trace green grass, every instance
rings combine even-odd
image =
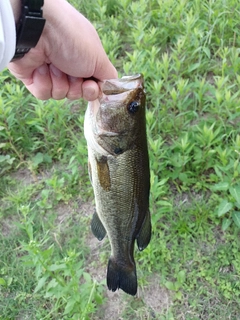
[[[76,7],[92,21],[98,31],[106,51],[121,75],[140,72],[144,75],[147,94],[147,125],[151,173],[151,208],[153,227],[152,243],[142,252],[136,252],[136,257],[140,291],[136,298],[121,294],[117,301],[106,295],[107,288],[104,281],[95,275],[94,270],[106,268],[109,246],[107,241],[93,254],[89,242],[92,237],[89,230],[90,219],[93,212],[93,192],[88,179],[86,143],[83,136],[83,121],[86,102],[53,101],[41,102],[32,97],[25,88],[5,71],[1,74],[0,127],[0,319],[108,319],[110,315],[104,312],[118,306],[113,319],[190,319],[240,319],[240,214],[240,40],[240,3],[236,0],[193,0],[133,1],[91,0],[87,2],[75,2]],[[160,301],[154,305],[147,300],[156,294]],[[162,303],[161,296],[165,292],[168,297],[168,303]]]

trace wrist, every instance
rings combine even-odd
[[[42,16],[42,7],[45,0],[21,0],[21,12],[18,20],[16,24],[16,51],[13,60],[21,58],[32,48],[35,47],[41,35],[45,24],[45,20]],[[18,14],[19,8],[16,6],[14,10],[16,15],[15,18]],[[16,2],[13,3],[16,4]]]

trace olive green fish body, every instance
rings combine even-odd
[[[133,88],[123,91],[114,98],[109,94],[112,90],[108,90],[108,94],[99,102],[90,103],[85,119],[85,134],[88,144],[89,168],[90,178],[94,189],[96,209],[91,225],[94,235],[101,241],[107,232],[111,246],[111,256],[108,263],[107,280],[108,288],[113,291],[119,288],[132,295],[137,293],[137,282],[136,269],[133,252],[135,239],[137,241],[138,247],[141,251],[148,245],[151,235],[151,227],[149,209],[149,195],[150,181],[145,119],[145,95],[138,75]],[[114,97],[118,91],[114,87]]]

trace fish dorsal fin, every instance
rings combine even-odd
[[[148,210],[145,217],[144,221],[140,230],[136,238],[137,240],[137,244],[140,251],[144,250],[146,248],[150,241],[151,237],[151,225],[150,214],[149,210]]]
[[[106,233],[106,231],[96,211],[95,211],[93,215],[93,217],[91,223],[91,229],[94,236],[100,241],[105,237]]]

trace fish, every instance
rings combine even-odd
[[[85,114],[84,125],[84,134],[87,142],[88,152],[88,169],[91,183],[93,187],[96,208],[91,223],[91,231],[100,242],[107,234],[111,247],[111,252],[107,268],[107,285],[109,290],[115,291],[120,288],[126,293],[134,296],[137,292],[137,275],[134,257],[134,248],[135,240],[140,251],[144,250],[150,242],[151,236],[151,221],[149,208],[150,176],[148,151],[146,130],[145,103],[146,98],[142,74],[137,74],[116,79],[103,80],[99,84],[101,91],[100,98],[89,103]]]

